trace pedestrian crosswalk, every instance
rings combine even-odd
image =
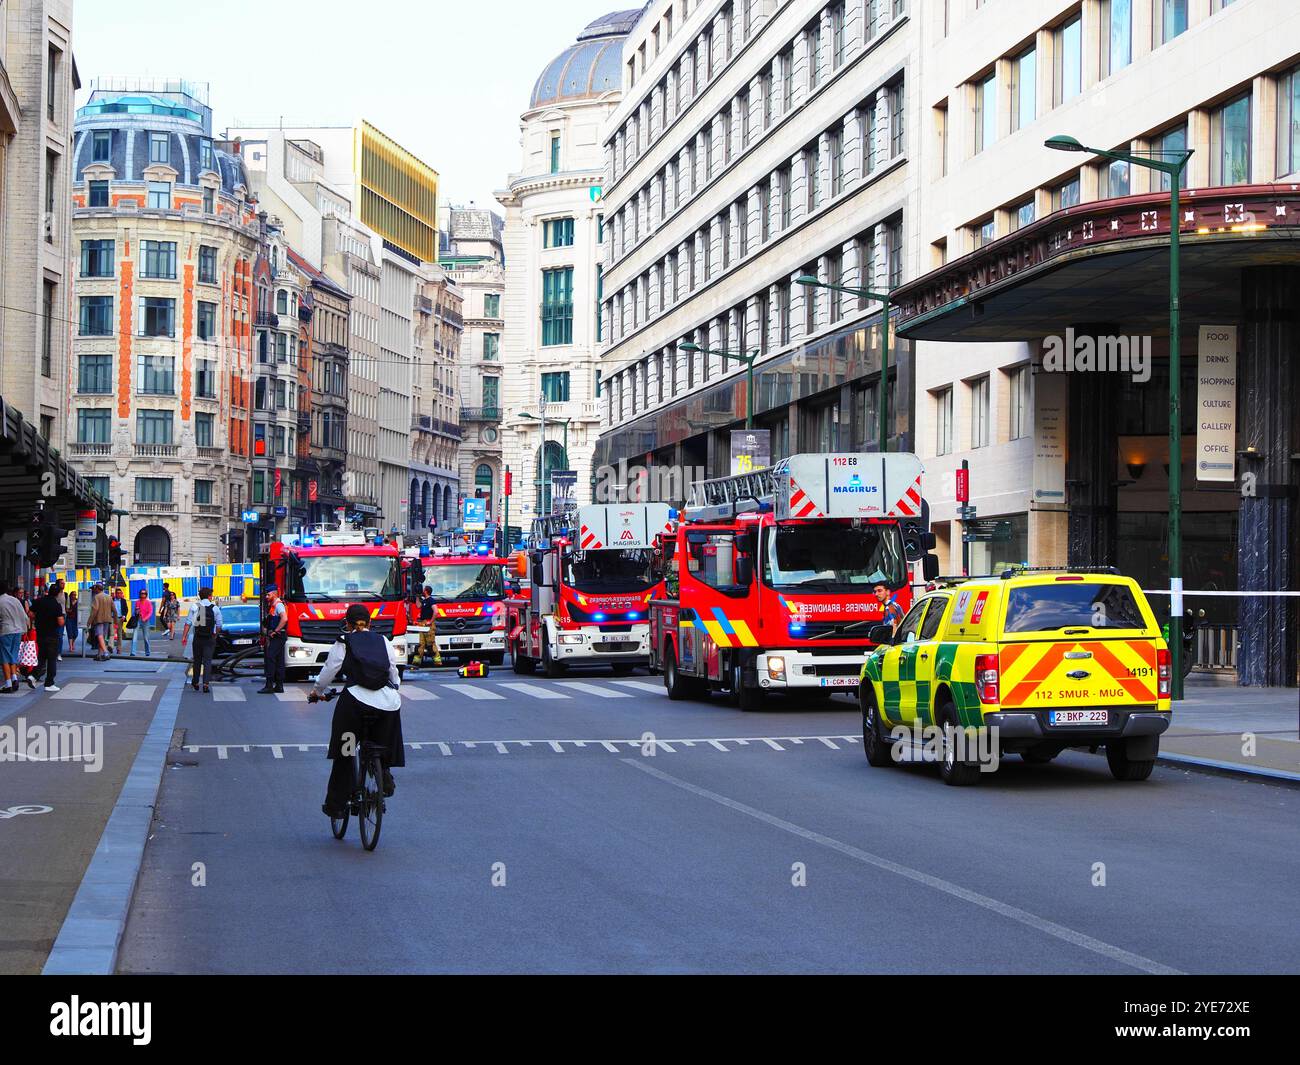
[[[521,680],[499,681],[494,678],[486,681],[462,679],[428,680],[421,683],[408,680],[400,687],[404,703],[427,703],[439,701],[500,702],[536,701],[541,702],[574,701],[585,703],[605,700],[664,695],[663,685],[652,679],[640,680],[596,678],[582,681],[565,679],[526,681]],[[215,702],[226,703],[258,702],[262,697],[257,694],[253,683],[236,684],[218,683],[212,687],[211,697]],[[273,698],[280,703],[298,704],[307,702],[310,685],[291,685]],[[149,685],[127,685],[128,689],[148,689]],[[79,685],[86,690],[95,685]],[[80,692],[68,697],[81,698]]]
[[[117,682],[69,682],[61,686],[60,691],[50,694],[49,698],[55,700],[85,702],[100,705],[112,703],[147,702],[152,700],[159,686],[155,684],[137,684]]]

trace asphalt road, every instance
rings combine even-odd
[[[1294,972],[1300,969],[1300,925],[1293,914],[1300,873],[1300,789],[1159,767],[1145,784],[1117,784],[1100,757],[1069,753],[1050,766],[1029,766],[1012,757],[972,789],[945,788],[932,765],[869,768],[859,747],[860,718],[851,699],[744,715],[719,701],[670,703],[655,677],[518,678],[506,669],[485,681],[409,677],[403,711],[407,756],[376,853],[361,850],[354,821],[344,842],[333,840],[323,813],[329,707],[306,704],[302,686],[283,699],[255,694],[250,682],[215,699],[185,692],[178,721],[186,746],[174,751],[118,962],[128,973],[545,972]]]

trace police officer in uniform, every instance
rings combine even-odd
[[[259,690],[259,694],[283,693],[286,670],[287,638],[287,611],[274,586],[266,589],[267,611],[263,619],[263,628],[266,635],[266,643],[264,655],[264,687]]]

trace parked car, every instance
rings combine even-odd
[[[215,652],[217,657],[229,655],[255,645],[259,642],[261,629],[260,608],[258,603],[242,603],[222,604],[220,608],[222,617],[222,629],[218,636]]]

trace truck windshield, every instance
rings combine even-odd
[[[765,531],[764,580],[769,587],[785,590],[862,594],[869,592],[874,584],[883,582],[890,587],[901,587],[906,581],[906,567],[900,530],[897,525],[871,524],[856,527],[846,523],[780,525]]]
[[[323,602],[383,601],[400,598],[399,568],[397,558],[389,556],[337,555],[303,557],[298,559],[303,568],[301,575],[291,582],[288,598],[292,601]]]
[[[564,576],[566,584],[578,591],[596,594],[605,593],[627,593],[647,590],[655,584],[651,551],[643,549],[595,550],[583,553],[581,559],[571,554],[565,561]]]
[[[501,568],[499,564],[478,566],[468,565],[431,565],[424,568],[425,584],[432,588],[434,598],[438,601],[469,600],[495,600],[503,597],[503,590]]]

